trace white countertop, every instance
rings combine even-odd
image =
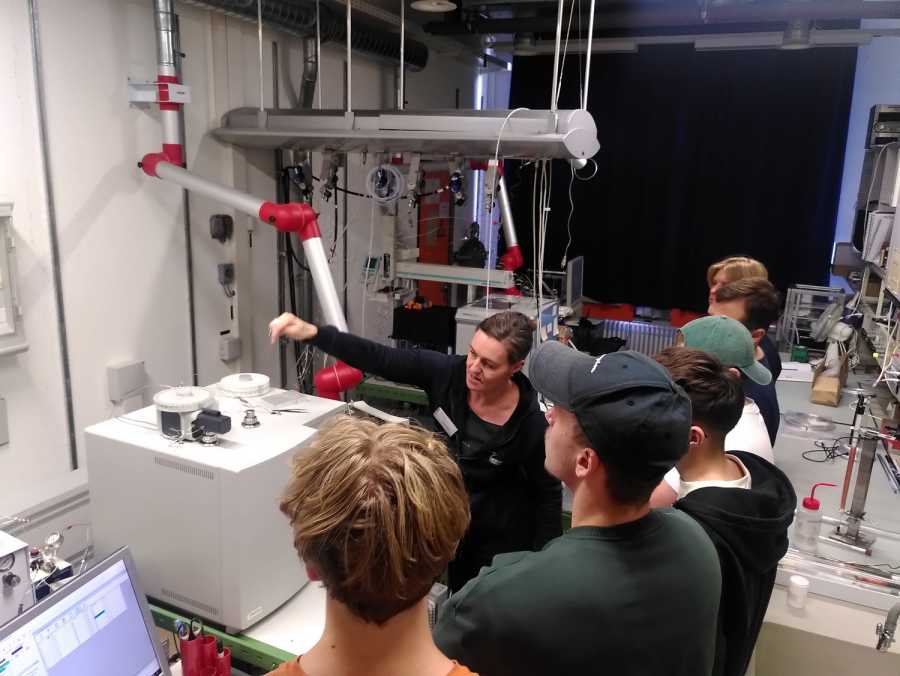
[[[292,654],[300,655],[312,648],[322,635],[325,623],[326,590],[320,582],[310,582],[299,592],[269,616],[245,631],[243,635]]]
[[[766,617],[766,623],[801,630],[830,639],[848,642],[874,650],[876,623],[883,621],[886,608],[899,598],[883,593],[854,588],[835,589],[835,585],[813,579],[805,609],[797,610],[787,607],[785,587],[776,585]],[[293,654],[301,654],[309,650],[321,636],[324,626],[326,592],[320,583],[309,584],[274,613],[245,632],[246,636]],[[826,463],[814,463],[802,458],[803,451],[814,448],[813,438],[793,432],[782,422],[775,450],[777,463],[794,483],[799,499],[813,482],[826,481],[841,484],[846,466],[845,458]],[[892,493],[880,468],[875,466],[868,501],[868,521],[877,527],[900,532],[900,496]],[[842,422],[851,422],[853,397],[846,395],[838,408],[815,405],[808,402],[810,383],[779,382],[778,389],[782,412],[793,410],[817,413]],[[900,563],[900,542],[883,538],[877,541],[871,558],[824,542],[819,550],[822,554],[847,561]],[[837,517],[840,488],[818,491],[825,514]],[[844,427],[839,426],[827,434],[827,440],[846,434]],[[900,647],[896,644],[891,649],[891,653],[900,654]],[[780,580],[786,579],[787,573],[781,573]]]
[[[780,584],[776,585],[766,617],[767,622],[875,649],[875,624],[884,620],[885,610],[900,599],[889,591],[881,592],[809,577],[810,581],[810,595],[804,610],[790,609],[786,603],[786,588]],[[837,488],[821,487],[815,494],[821,501],[823,515],[841,518],[839,507],[842,484],[847,465],[846,457],[822,463],[811,462],[803,457],[802,453],[815,448],[815,436],[793,430],[782,421],[775,447],[776,464],[790,477],[800,502],[814,483],[829,482],[837,484]],[[777,385],[781,412],[800,411],[826,416],[837,422],[851,423],[856,397],[845,393],[838,408],[809,403],[810,383],[779,381]],[[893,493],[880,466],[876,463],[873,469],[866,505],[866,524],[900,533],[900,495]],[[871,557],[850,550],[835,544],[820,542],[819,553],[830,558],[867,564],[880,563],[900,564],[900,541],[880,536],[875,543]],[[838,425],[820,436],[826,443],[849,433],[849,427]],[[786,583],[790,572],[783,563],[779,573],[779,583]],[[857,378],[850,376],[850,387],[859,380],[865,383],[871,382],[873,375]],[[823,523],[821,535],[827,535],[833,528]],[[847,501],[848,508],[852,496],[853,486],[852,482]],[[896,643],[889,652],[900,653]],[[867,417],[866,423],[872,426],[872,419]]]

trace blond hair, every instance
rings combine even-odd
[[[342,415],[322,429],[309,447],[300,451],[294,459],[292,476],[280,504],[281,511],[291,520],[296,551],[319,574],[331,597],[346,605],[354,614],[368,622],[382,623],[421,600],[450,560],[469,523],[469,503],[460,471],[441,440],[423,429],[401,424],[379,424]]]
[[[716,262],[709,266],[707,273],[707,281],[710,288],[715,284],[714,279],[720,272],[724,272],[726,277],[725,282],[728,283],[747,278],[758,278],[768,279],[768,272],[765,266],[760,262],[752,258],[741,256],[731,256]]]

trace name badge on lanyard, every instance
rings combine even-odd
[[[435,419],[449,437],[453,437],[458,431],[457,427],[440,406],[434,411],[433,415]]]

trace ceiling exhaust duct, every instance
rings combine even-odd
[[[788,24],[795,21],[815,21],[900,18],[900,2],[893,0],[817,0],[813,2],[778,2],[726,4],[711,4],[707,7],[684,5],[667,6],[662,3],[608,11],[598,10],[594,15],[599,30],[625,29],[645,29],[736,24],[773,23],[781,22]],[[540,17],[528,17],[473,19],[463,22],[432,22],[425,25],[425,30],[434,35],[548,33],[555,31],[556,21],[552,16]]]

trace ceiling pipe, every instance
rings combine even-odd
[[[153,0],[156,37],[158,69],[157,82],[159,106],[162,125],[162,152],[173,164],[182,165],[184,158],[181,137],[180,103],[170,102],[169,86],[179,84],[176,61],[177,23],[172,0]]]
[[[310,0],[291,1],[287,0],[262,0],[262,20],[264,24],[276,30],[302,38],[314,36],[316,28],[316,5]],[[351,36],[352,50],[368,57],[396,64],[400,62],[400,34],[367,26],[356,25]],[[257,22],[257,3],[253,0],[182,0],[188,4],[225,13],[230,16],[253,22]],[[344,17],[324,5],[320,7],[320,29],[322,42],[345,43],[347,35]],[[420,70],[426,67],[429,55],[428,47],[420,41],[407,38],[405,46],[405,64],[413,70]]]
[[[645,7],[596,13],[596,22],[601,29],[633,29],[705,25],[789,22],[800,20],[817,21],[900,18],[900,2],[888,0],[874,2],[866,0],[817,0],[816,2],[769,4],[713,5],[709,7],[704,18],[698,6],[660,7]],[[463,22],[431,22],[424,26],[426,31],[435,35],[485,34],[502,33],[552,33],[556,24],[555,18],[545,17],[495,19],[479,19]]]
[[[304,62],[301,83],[299,103],[298,107],[302,109],[311,109],[313,106],[317,82],[318,66],[318,50],[316,37],[312,36],[303,39],[303,53]]]
[[[786,40],[786,31],[766,31],[761,32],[684,34],[670,35],[657,35],[594,39],[592,45],[592,51],[606,53],[633,53],[643,46],[674,45],[692,44],[699,50],[793,49],[800,49],[799,45]],[[850,29],[816,30],[809,31],[808,40],[804,47],[820,48],[837,47],[857,47],[870,44],[875,37],[900,37],[900,29],[874,29],[870,30]],[[552,39],[526,42],[524,48],[520,41],[494,43],[494,48],[500,50],[511,50],[514,55],[520,57],[552,54],[556,45]],[[568,54],[586,53],[587,40],[569,40]]]

